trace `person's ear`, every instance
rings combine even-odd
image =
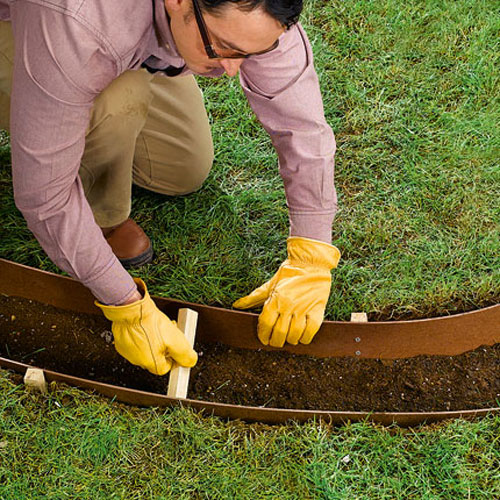
[[[164,0],[165,6],[167,12],[174,12],[182,9],[184,6],[183,4],[187,3],[187,0]]]

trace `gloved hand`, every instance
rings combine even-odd
[[[263,344],[282,348],[285,342],[295,345],[299,342],[309,344],[321,326],[331,287],[331,269],[336,267],[340,258],[340,252],[336,247],[320,241],[299,237],[289,237],[287,241],[288,258],[283,262],[277,272],[270,280],[247,296],[238,300],[232,305],[236,308],[246,309],[264,305],[258,324],[258,337]]]
[[[178,364],[187,367],[193,367],[197,361],[197,354],[192,348],[182,332],[164,313],[159,310],[151,298],[143,281],[139,279],[133,278],[143,295],[142,299],[127,305],[115,306],[109,306],[94,302],[97,306],[101,308],[106,318],[112,321],[112,331],[114,335],[114,342],[117,352],[133,364],[146,369],[155,375],[165,375],[171,368],[174,359]]]

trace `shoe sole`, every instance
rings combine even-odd
[[[139,255],[135,257],[124,259],[119,259],[120,263],[122,264],[124,268],[135,268],[140,267],[147,264],[151,262],[153,258],[153,249],[151,245],[146,251]]]

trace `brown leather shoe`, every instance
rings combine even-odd
[[[150,239],[138,225],[137,225],[130,217],[121,224],[111,227],[101,229],[105,237],[113,252],[118,258],[124,267],[128,268],[133,267],[139,267],[152,261],[153,255],[153,251]]]

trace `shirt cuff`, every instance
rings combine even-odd
[[[290,236],[297,236],[322,241],[331,245],[332,239],[332,225],[335,214],[330,213],[324,214],[296,214],[290,213]]]
[[[88,288],[97,299],[100,302],[107,305],[116,305],[121,304],[127,300],[137,291],[137,287],[133,279],[123,267],[117,258],[115,257],[105,271],[98,276],[86,281],[82,281],[82,284]]]

